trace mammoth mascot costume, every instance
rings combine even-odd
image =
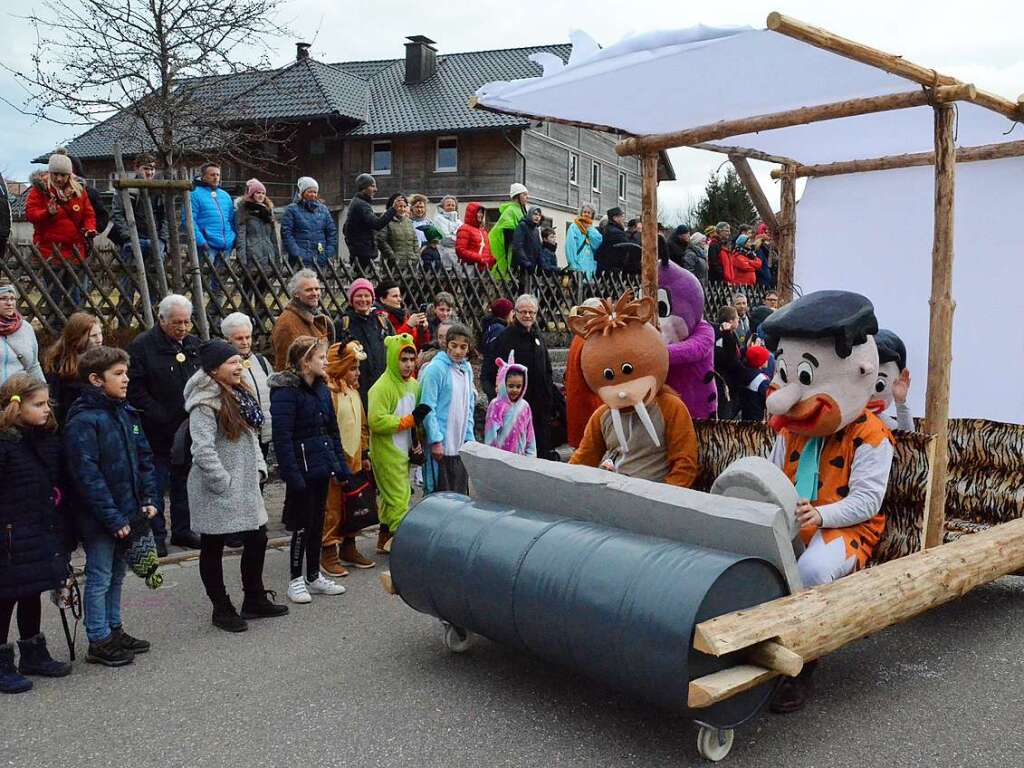
[[[699,280],[689,271],[666,259],[659,265],[658,280],[658,309],[661,320],[661,333],[669,354],[668,386],[679,393],[693,420],[703,420],[713,418],[717,411],[717,391],[714,376],[715,331],[704,318],[705,295]]]
[[[633,301],[628,291],[614,305],[604,299],[599,307],[581,307],[579,314],[569,320],[571,329],[584,339],[580,359],[585,382],[603,403],[589,419],[582,440],[569,463],[603,467],[629,476],[686,487],[691,486],[698,472],[696,435],[687,408],[677,394],[665,385],[669,367],[669,354],[659,332],[652,324],[656,315],[656,304],[651,297]]]

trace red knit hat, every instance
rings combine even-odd
[[[746,354],[748,365],[755,369],[761,369],[766,365],[769,359],[769,351],[766,347],[760,346],[751,346],[746,349]]]
[[[503,318],[515,309],[512,301],[506,298],[500,298],[493,301],[490,306],[491,313],[496,317]]]

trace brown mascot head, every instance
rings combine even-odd
[[[581,353],[581,367],[586,384],[610,408],[616,432],[622,432],[620,412],[633,408],[655,444],[661,444],[645,407],[658,395],[665,383],[669,365],[668,351],[660,334],[653,324],[657,315],[657,304],[650,297],[633,301],[632,292],[626,292],[613,306],[609,300],[603,299],[598,307],[580,306],[579,314],[568,321],[571,329],[585,340]],[[620,444],[625,445],[627,440],[620,433]]]

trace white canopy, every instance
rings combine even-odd
[[[766,29],[700,27],[635,35],[603,49],[581,31],[571,35],[574,50],[567,64],[550,54],[540,54],[536,60],[545,68],[543,77],[485,84],[476,93],[478,106],[499,111],[597,125],[636,135],[667,133],[730,120],[849,100],[909,92],[921,87],[918,83]],[[926,106],[808,124],[723,139],[721,144],[759,151],[807,165],[933,150],[932,109]],[[958,103],[958,145],[973,146],[1020,139],[1020,131],[1004,136],[1013,124],[1008,118],[972,103]]]

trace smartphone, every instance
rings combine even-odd
[[[426,314],[428,309],[428,304],[421,304],[420,306],[419,304],[418,312],[422,314]]]

